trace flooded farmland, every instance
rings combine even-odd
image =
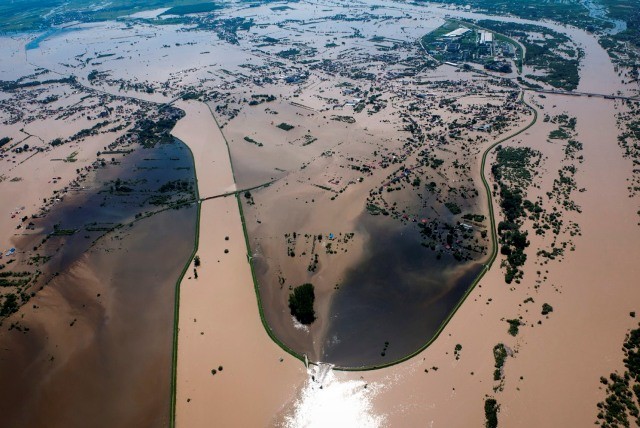
[[[21,237],[15,244],[19,252],[31,247],[38,248],[39,260],[30,259],[18,261],[12,269],[37,269],[43,288],[13,317],[4,322],[12,325],[0,333],[0,343],[3,350],[0,381],[13,387],[2,389],[1,410],[7,426],[78,426],[89,420],[100,420],[103,426],[167,426],[169,420],[170,384],[175,283],[193,248],[196,212],[194,197],[193,163],[188,149],[179,141],[140,149],[111,161],[89,173],[83,188],[65,196],[45,217],[33,220],[33,233]]]

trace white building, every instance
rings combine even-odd
[[[448,38],[456,38],[461,36],[470,31],[470,29],[465,27],[461,27],[444,35],[443,37]]]
[[[480,30],[482,31],[479,31],[480,40],[480,44],[489,44],[493,42],[493,33],[486,31]]]

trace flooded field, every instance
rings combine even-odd
[[[347,271],[344,284],[333,298],[330,310],[330,318],[322,360],[344,367],[372,366],[400,359],[416,351],[432,338],[438,329],[482,269],[481,262],[459,263],[452,258],[440,259],[421,244],[421,240],[405,226],[391,227],[375,218],[364,218],[361,226],[370,238],[362,261]]]
[[[34,220],[34,232],[20,238],[15,244],[19,252],[34,245],[41,260],[19,260],[13,266],[13,270],[37,268],[41,275],[41,290],[16,314],[4,321],[5,326],[11,326],[0,333],[0,346],[3,350],[0,380],[3,385],[13,385],[0,393],[0,408],[7,426],[79,426],[91,418],[103,426],[167,426],[169,421],[170,383],[175,283],[192,250],[195,230],[195,205],[189,204],[177,209],[170,208],[170,203],[193,198],[193,161],[185,146],[178,141],[148,149],[140,148],[91,173],[83,189],[68,195],[43,218]],[[181,193],[170,183],[186,183]]]
[[[69,28],[4,37],[0,47],[5,61],[0,69],[0,194],[9,204],[0,215],[1,289],[0,374],[0,411],[8,426],[291,426],[481,426],[493,414],[503,426],[585,426],[594,422],[614,384],[602,385],[599,377],[623,369],[619,346],[628,327],[636,324],[637,290],[629,286],[637,275],[637,108],[611,94],[637,95],[637,73],[607,51],[606,37],[625,36],[627,26],[591,0],[583,1],[597,24],[592,32],[559,22],[504,16],[462,5],[308,1],[291,3],[225,3],[213,12],[168,15],[152,10],[110,21],[67,21]],[[313,285],[312,317],[295,318],[289,303],[296,287]],[[194,247],[196,168],[200,197],[197,253],[180,284],[180,308],[174,307],[175,282]],[[485,267],[495,247],[498,257],[460,307],[456,306]],[[196,160],[178,142],[142,149],[138,143],[166,140],[172,135],[186,142]],[[178,342],[173,391],[170,379],[173,331]],[[499,242],[491,242],[495,223]],[[441,332],[426,350],[416,352]]]

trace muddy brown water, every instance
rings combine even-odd
[[[90,246],[103,231],[86,231],[96,222],[102,226],[129,223],[137,214],[161,208],[148,203],[150,196],[159,195],[158,188],[167,181],[179,179],[193,181],[194,173],[191,156],[183,143],[176,142],[151,149],[139,149],[122,159],[122,163],[97,171],[84,192],[70,195],[45,218],[36,223],[43,231],[21,238],[17,243],[18,250],[28,250],[57,224],[66,229],[80,229],[73,236],[51,238],[40,252],[50,252],[55,256],[43,268],[44,278],[54,278],[14,315],[4,321],[0,333],[0,412],[5,427],[111,427],[168,426],[171,390],[171,368],[175,283],[193,248],[196,216],[196,205],[167,210],[111,232]],[[116,178],[130,182],[134,191],[119,195],[107,192],[105,182]],[[23,331],[8,328],[16,322]]]
[[[368,216],[364,214],[360,226],[369,237],[369,243],[362,262],[352,268],[347,274],[344,282],[334,296],[331,307],[331,318],[325,340],[322,359],[342,367],[370,366],[384,364],[404,357],[416,351],[431,339],[482,269],[482,265],[479,261],[457,262],[448,254],[437,260],[434,252],[422,246],[420,237],[411,225],[401,226],[390,225],[384,218]]]
[[[459,261],[441,244],[437,244],[436,252],[426,247],[418,223],[402,222],[387,216],[373,216],[364,211],[357,222],[357,235],[365,237],[364,252],[346,271],[338,289],[333,290],[325,319],[326,327],[307,331],[292,327],[292,318],[279,287],[260,286],[260,293],[267,323],[281,341],[299,354],[305,354],[313,361],[327,362],[342,367],[368,367],[386,364],[408,356],[417,351],[434,337],[440,327],[454,309],[481,271],[489,255],[476,253],[467,261]],[[273,270],[269,269],[269,256],[263,248],[255,249],[255,256],[252,261],[259,284],[272,284]],[[464,203],[464,212],[483,212],[478,201]],[[447,212],[438,215],[442,223],[455,224],[456,218]],[[324,277],[314,278],[317,295],[326,284],[319,283]]]

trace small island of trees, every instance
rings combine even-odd
[[[305,283],[305,284],[295,287],[289,296],[289,307],[292,315],[302,324],[310,324],[316,319],[313,307],[315,298],[314,287],[311,283]]]

